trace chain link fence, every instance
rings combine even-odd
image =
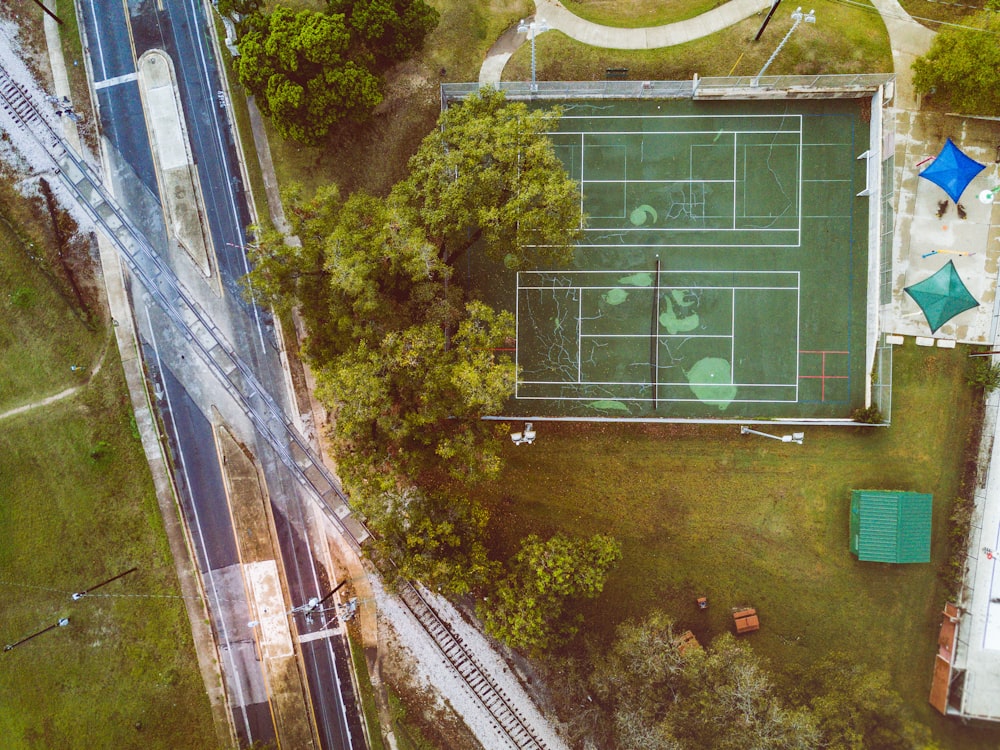
[[[652,99],[743,98],[766,97],[808,98],[812,95],[825,98],[837,95],[857,97],[873,94],[878,87],[892,81],[894,76],[890,74],[853,74],[849,75],[786,75],[760,77],[754,84],[755,77],[750,76],[697,78],[687,81],[667,81],[619,80],[568,82],[541,81],[534,83],[523,81],[502,82],[491,86],[505,92],[510,99],[525,100],[612,99]],[[441,86],[442,107],[446,108],[449,102],[461,100],[486,86],[476,83],[448,83]]]

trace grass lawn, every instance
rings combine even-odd
[[[136,435],[116,349],[111,349],[99,374],[76,396],[0,421],[0,640],[10,644],[67,616],[71,623],[3,654],[0,675],[0,743],[5,748],[211,748],[217,746],[209,705],[194,654],[189,627],[144,455]],[[69,385],[69,364],[75,360],[89,364],[106,332],[89,332],[29,259],[25,247],[0,232],[0,332],[22,331],[17,339],[0,338],[0,363],[7,403],[22,402],[37,391]],[[75,603],[70,595],[134,566],[140,570]],[[9,305],[10,294],[23,286],[35,290],[27,306]],[[27,369],[26,377],[12,375],[20,366]],[[32,381],[48,377],[43,388]]]
[[[966,351],[927,351],[910,344],[896,351],[893,426],[887,429],[810,428],[801,447],[739,434],[736,426],[656,426],[541,423],[534,446],[508,449],[508,469],[484,494],[493,514],[491,525],[495,555],[507,558],[525,533],[587,535],[604,530],[621,541],[624,557],[601,598],[584,609],[588,634],[606,646],[619,622],[661,606],[704,642],[731,628],[730,607],[749,604],[761,612],[762,630],[748,638],[756,651],[771,660],[777,674],[792,664],[810,665],[830,651],[841,651],[868,665],[888,670],[911,711],[933,730],[942,747],[966,750],[997,747],[1000,730],[973,730],[934,714],[926,702],[944,593],[936,571],[947,557],[947,518],[952,498],[958,497],[973,396],[963,382]],[[858,563],[848,552],[849,491],[854,487],[928,491],[934,495],[933,564],[898,566]],[[693,600],[702,594],[709,598],[710,610],[698,613]]]
[[[962,0],[962,2],[942,2],[938,0],[901,0],[901,4],[905,11],[918,20],[922,24],[935,31],[941,28],[940,22],[953,23],[960,23],[970,15],[980,11],[986,6],[986,0]]]
[[[635,80],[689,80],[696,73],[702,76],[756,75],[792,24],[791,16],[780,8],[759,43],[751,41],[762,23],[760,18],[752,17],[719,33],[678,46],[651,50],[611,50],[593,47],[575,41],[560,32],[547,32],[538,36],[536,43],[537,76],[539,80],[604,80],[606,68],[620,67],[629,68],[629,78]],[[892,71],[892,60],[887,31],[877,14],[863,7],[846,5],[828,0],[817,0],[813,5],[818,19],[816,24],[802,24],[769,68],[767,74],[870,73]],[[504,70],[503,80],[529,80],[531,51],[527,43],[517,51]]]
[[[635,28],[664,25],[694,17],[723,4],[724,0],[628,0],[624,3],[617,0],[563,0],[562,4],[569,10],[581,18],[603,25],[628,28]]]
[[[39,235],[26,234],[24,221],[30,220],[29,212],[17,210],[9,204],[9,195],[5,195],[0,213],[0,303],[0,413],[84,382],[92,365],[96,362],[107,334],[90,324],[75,310],[38,264],[30,261],[26,253],[41,255]],[[74,372],[72,366],[83,368]]]

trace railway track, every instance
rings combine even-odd
[[[450,664],[493,718],[496,728],[517,748],[533,750],[547,750],[548,745],[544,743],[502,689],[479,663],[460,637],[441,618],[415,585],[406,582],[399,587],[400,598],[425,630],[434,640]]]
[[[0,107],[16,125],[27,132],[47,155],[56,174],[82,208],[113,242],[127,267],[187,340],[199,351],[202,360],[248,416],[255,427],[303,487],[319,502],[322,508],[357,549],[370,534],[363,523],[349,515],[351,508],[337,481],[217,327],[154,250],[142,231],[131,222],[87,163],[75,153],[42,114],[30,95],[0,66]],[[547,746],[455,632],[445,623],[415,585],[405,581],[400,588],[401,600],[436,644],[441,653],[493,719],[496,733],[513,747],[528,750],[549,750]]]

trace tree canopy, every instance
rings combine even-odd
[[[914,750],[927,747],[928,735],[905,714],[900,697],[889,686],[888,675],[833,654],[818,664],[800,668],[788,677],[793,689],[779,687],[764,664],[745,643],[725,633],[703,649],[679,649],[677,635],[670,617],[656,610],[641,621],[628,621],[618,627],[616,640],[607,654],[598,660],[590,678],[591,689],[609,714],[607,743],[619,750],[658,748],[665,750],[724,750],[741,748],[855,750]]]
[[[276,233],[258,230],[247,287],[257,299],[283,312],[298,309],[309,332],[303,349],[316,374],[317,396],[333,413],[332,441],[342,478],[379,536],[377,553],[395,560],[403,572],[457,594],[484,586],[492,579],[482,540],[486,515],[464,496],[464,487],[499,474],[505,428],[480,417],[499,413],[514,389],[516,370],[508,351],[516,334],[512,313],[494,310],[464,289],[453,267],[461,252],[501,251],[521,258],[549,256],[529,245],[558,248],[558,259],[567,260],[582,222],[577,186],[570,180],[543,133],[554,114],[529,112],[523,105],[504,105],[503,95],[489,90],[447,110],[410,165],[418,171],[383,197],[358,192],[344,199],[330,186],[308,199],[294,189],[285,194],[288,218],[300,243],[290,244]],[[602,585],[605,560],[594,558],[596,548],[585,546],[572,550],[549,549],[550,553],[582,555],[572,575],[572,594],[547,583],[541,593],[553,599],[592,595]],[[438,201],[464,202],[444,183],[452,151],[465,152],[461,179],[477,208],[447,226],[436,219],[451,210],[437,206]],[[434,171],[442,181],[437,192],[420,188],[423,177]],[[479,234],[489,235],[484,249],[468,250]],[[523,565],[543,573],[547,567],[525,557]],[[438,135],[454,126],[456,132],[443,142]],[[518,230],[517,211],[530,229]]]
[[[928,53],[913,63],[915,89],[920,93],[926,95],[934,91],[933,96],[958,113],[1000,116],[1000,13],[986,10],[966,18],[963,27],[944,26],[937,34]]]
[[[608,574],[621,557],[620,545],[611,537],[598,534],[588,539],[573,539],[560,533],[545,541],[534,535],[526,537],[514,559],[510,574],[496,585],[491,598],[480,605],[479,612],[488,633],[515,648],[536,652],[560,645],[576,633],[578,622],[564,618],[565,609],[572,601],[596,598],[602,591]]]
[[[415,210],[430,239],[441,248],[446,259],[466,249],[472,241],[482,238],[487,253],[515,268],[529,262],[567,264],[583,229],[578,186],[568,178],[545,133],[555,127],[559,109],[531,110],[523,102],[508,103],[501,92],[489,89],[444,112],[436,129],[426,137],[409,163],[410,176],[396,187],[399,197]]]
[[[261,111],[270,118],[281,135],[310,145],[325,137],[333,126],[345,119],[363,120],[382,101],[380,68],[414,53],[438,20],[438,12],[420,0],[360,0],[335,4],[343,7],[343,11],[327,13],[308,10],[293,11],[279,4],[270,14],[253,11],[242,21],[236,65],[239,80],[256,99]],[[239,7],[253,8],[253,4],[245,3]]]
[[[281,136],[309,144],[315,143],[326,135],[332,126],[346,117],[364,117],[381,101],[380,81],[371,71],[348,57],[350,35],[342,14],[331,15],[307,10],[295,12],[279,5],[271,14],[255,14],[246,20],[247,31],[238,42],[240,54],[236,61],[239,80],[256,98],[261,111],[270,117]]]

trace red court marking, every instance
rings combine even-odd
[[[817,354],[821,355],[821,375],[799,375],[800,379],[821,379],[821,402],[825,400],[825,381],[828,379],[848,379],[848,376],[827,375],[825,371],[826,354],[849,355],[849,351],[835,350],[799,350],[799,354]]]

